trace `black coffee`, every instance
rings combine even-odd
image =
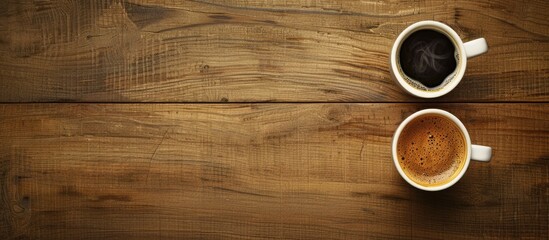
[[[401,45],[399,58],[401,67],[405,75],[413,80],[417,81],[428,88],[433,88],[443,84],[447,77],[455,71],[457,65],[455,47],[453,43],[446,35],[434,30],[420,30],[411,34]]]

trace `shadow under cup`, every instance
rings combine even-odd
[[[424,92],[437,92],[443,90],[450,85],[454,80],[459,78],[464,57],[459,44],[450,33],[443,29],[433,25],[428,25],[416,28],[404,35],[397,48],[396,62],[398,73],[407,84],[417,90]]]

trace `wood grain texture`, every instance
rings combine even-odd
[[[465,41],[484,36],[491,47],[487,54],[470,61],[464,80],[452,93],[439,100],[449,102],[472,101],[549,101],[549,2],[543,0],[525,1],[496,0],[454,1],[435,0],[431,1],[245,1],[241,0],[201,1],[142,0],[138,1],[82,0],[51,1],[9,0],[0,6],[0,102],[265,102],[385,102],[418,101],[397,88],[390,78],[388,70],[388,53],[395,37],[406,26],[417,21],[430,19],[444,22],[455,28]]]
[[[515,238],[548,239],[549,169],[549,104],[187,104],[181,105],[159,104],[0,104],[0,236],[9,239],[156,239],[195,238],[298,239],[401,238],[436,239],[504,239]],[[474,143],[492,146],[495,153],[490,163],[473,162],[462,180],[446,191],[431,193],[413,189],[396,172],[390,156],[390,140],[398,124],[411,113],[428,106],[448,110],[464,121]]]

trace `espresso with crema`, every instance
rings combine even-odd
[[[466,161],[468,151],[465,138],[459,127],[451,120],[443,116],[433,114],[421,116],[408,123],[402,131],[398,140],[397,147],[397,152],[400,166],[404,172],[410,179],[419,184],[425,186],[433,186],[442,185],[449,182],[457,176],[463,167]]]

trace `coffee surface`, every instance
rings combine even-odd
[[[407,176],[415,182],[424,186],[433,186],[445,184],[454,178],[460,172],[464,165],[467,152],[465,139],[459,127],[453,122],[445,117],[438,115],[425,115],[417,118],[408,123],[401,133],[397,145],[397,152],[400,165]]]
[[[444,84],[449,80],[449,76],[455,72],[457,65],[457,57],[456,49],[452,41],[444,34],[434,30],[419,30],[411,34],[405,39],[400,48],[399,58],[401,68],[405,75],[422,85],[417,87],[434,88]]]

